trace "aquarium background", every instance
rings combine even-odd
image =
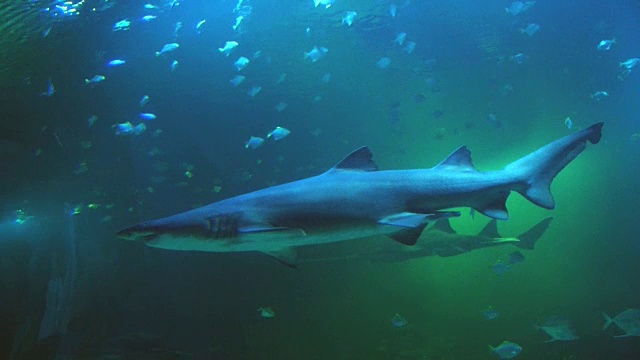
[[[145,9],[143,1],[86,1],[75,6],[47,1],[9,1],[0,6],[0,105],[0,192],[3,213],[0,230],[0,359],[483,359],[497,358],[488,349],[507,340],[523,346],[518,359],[640,359],[640,342],[637,337],[615,338],[624,333],[614,326],[603,331],[603,312],[613,316],[628,308],[638,308],[640,257],[638,189],[640,183],[639,68],[626,73],[619,63],[640,56],[640,6],[635,1],[540,1],[516,16],[506,11],[510,1],[422,1],[336,0],[330,7],[314,6],[313,0],[235,1],[184,0],[177,3],[151,2],[157,8]],[[243,193],[322,173],[359,146],[369,146],[380,169],[429,168],[462,144],[469,147],[478,170],[495,170],[551,141],[600,121],[605,121],[602,142],[590,146],[555,179],[552,190],[558,206],[552,211],[540,209],[516,194],[508,197],[509,221],[498,224],[501,235],[514,237],[549,215],[555,218],[534,251],[523,251],[526,260],[500,276],[491,269],[516,249],[511,246],[492,247],[449,258],[433,256],[395,263],[341,260],[311,261],[340,256],[357,247],[392,240],[381,238],[300,249],[304,261],[294,270],[258,253],[215,254],[164,251],[117,239],[114,233],[139,221],[166,216]],[[553,315],[569,318],[580,340],[552,342],[537,326]],[[462,208],[463,215],[451,222],[458,233],[477,234],[489,220]],[[288,137],[249,150],[244,146],[251,136],[264,137],[278,125],[292,131]],[[127,122],[148,126],[140,135],[117,135],[115,125]],[[316,63],[303,55],[315,46],[329,49]],[[232,39],[240,44],[228,57],[217,50]],[[154,56],[166,43],[180,43],[176,51]],[[490,307],[499,311],[499,318],[487,321],[481,313]],[[616,38],[608,52],[595,49],[601,40]],[[131,22],[129,30],[113,31],[114,24],[126,18]],[[276,317],[264,319],[256,309],[271,306]],[[533,37],[519,31],[531,23],[540,24]],[[348,10],[357,12],[351,27],[341,22]],[[242,55],[251,62],[239,72],[233,64]],[[397,328],[390,320],[399,313],[408,323]],[[247,78],[236,88],[229,81],[239,73]],[[107,77],[102,83],[85,85],[95,74]],[[156,120],[140,120],[140,112],[156,114]],[[590,95],[603,90],[610,94],[598,101]],[[254,98],[246,93],[254,85],[262,88]],[[126,61],[122,66],[106,66],[114,58]],[[394,42],[400,32],[407,33],[403,45]],[[144,94],[150,98],[143,110],[139,104]],[[43,97],[50,81],[56,91]],[[378,66],[384,56],[390,60],[388,67]],[[158,16],[147,22],[140,20],[145,15]]]

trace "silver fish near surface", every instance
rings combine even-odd
[[[308,52],[304,52],[304,57],[305,59],[309,59],[314,63],[325,56],[327,55],[328,49],[324,47],[319,47],[315,46]]]
[[[597,46],[597,50],[602,51],[606,51],[610,50],[611,46],[616,43],[615,37],[614,39],[607,40],[603,40],[599,42]]]
[[[179,44],[177,43],[167,43],[169,44],[165,44],[161,50],[155,53],[156,58],[157,57],[161,57],[160,56],[167,53],[172,52],[179,48]]]

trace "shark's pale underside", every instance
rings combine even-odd
[[[556,175],[585,149],[587,141],[594,144],[600,141],[603,123],[599,123],[559,139],[529,154],[497,171],[479,172],[473,166],[469,150],[462,145],[434,168],[424,169],[378,171],[368,147],[359,148],[323,174],[237,196],[165,218],[143,222],[118,232],[118,236],[128,240],[142,241],[148,246],[166,249],[188,251],[233,252],[257,251],[265,253],[288,265],[294,265],[296,255],[292,247],[333,242],[383,234],[406,245],[413,245],[429,222],[445,217],[458,216],[460,213],[445,210],[458,207],[470,207],[493,219],[507,220],[506,200],[512,190],[517,192],[533,203],[547,209],[555,208],[555,202],[550,191],[550,184]]]

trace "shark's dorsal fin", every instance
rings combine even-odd
[[[497,229],[497,219],[493,219],[487,223],[483,229],[478,234],[478,236],[482,236],[490,238],[499,238],[500,236]]]
[[[449,219],[446,218],[435,222],[431,229],[433,230],[437,230],[443,232],[452,234],[456,234],[455,230],[451,227]]]
[[[446,168],[450,170],[475,171],[477,171],[473,165],[471,157],[471,153],[466,146],[461,146],[452,153],[434,168]]]
[[[392,233],[386,235],[396,241],[405,245],[414,246],[422,233],[427,224],[426,222],[421,224],[416,227],[410,228],[412,227],[406,227]]]
[[[372,171],[377,171],[378,167],[372,159],[373,155],[370,149],[365,146],[357,149],[348,155],[342,160],[332,168],[328,171],[338,170],[342,170],[363,171],[367,172]]]

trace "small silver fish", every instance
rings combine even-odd
[[[230,79],[230,83],[235,87],[239,86],[246,78],[244,76],[240,75],[236,75],[231,81]]]
[[[141,99],[139,103],[140,108],[144,108],[147,103],[149,102],[150,98],[148,95],[144,95]]]
[[[200,31],[200,27],[201,29],[202,25],[207,21],[205,20],[204,19],[199,22],[198,22],[196,26],[196,30],[197,30],[199,34]]]
[[[619,66],[622,67],[626,68],[628,70],[632,69],[635,66],[640,62],[640,58],[631,58],[627,60],[619,63]]]
[[[277,112],[281,112],[285,110],[288,106],[288,104],[284,102],[279,102],[274,108]]]
[[[596,101],[599,101],[604,98],[610,95],[605,91],[598,91],[589,96]]]
[[[505,8],[505,11],[513,16],[515,16],[526,11],[535,4],[535,1],[528,1],[524,2],[520,1],[515,1],[507,8]]]
[[[285,73],[281,73],[278,78],[275,82],[275,85],[278,85],[282,83],[286,80],[287,74]]]
[[[119,59],[115,59],[110,61],[106,64],[110,67],[114,67],[119,66],[126,64],[126,61],[124,60]]]
[[[177,43],[167,43],[169,44],[165,44],[162,49],[158,52],[155,53],[155,56],[158,57],[166,53],[172,52],[179,48],[179,44]]]
[[[353,23],[354,19],[357,14],[355,11],[347,11],[346,15],[342,18],[342,24],[346,24],[350,27]]]
[[[234,67],[235,65],[237,71],[240,71],[246,67],[249,64],[250,60],[244,57],[239,57],[234,64]]]
[[[99,118],[95,115],[93,115],[87,120],[88,124],[88,127],[92,127],[94,124],[98,119]]]
[[[625,334],[616,336],[617,337],[640,336],[640,309],[629,308],[625,310],[619,314],[614,318],[609,317],[607,314],[603,313],[606,322],[601,330],[604,330],[613,323],[625,332]]]
[[[247,95],[248,95],[253,98],[254,97],[260,92],[262,88],[259,86],[253,86],[247,91]]]
[[[545,342],[564,341],[570,341],[579,339],[574,330],[569,320],[561,317],[554,316],[547,319],[544,324],[538,327],[538,329],[542,330],[552,338]]]
[[[515,343],[507,341],[503,341],[501,344],[495,347],[489,346],[490,351],[496,355],[501,359],[510,359],[514,358],[522,351],[522,347]]]
[[[615,38],[608,40],[601,40],[597,46],[597,50],[602,51],[606,51],[610,50],[611,46],[616,43],[616,41]]]
[[[47,81],[47,88],[45,92],[40,93],[40,96],[51,97],[55,92],[55,88],[50,78]]]
[[[105,80],[106,78],[105,76],[101,75],[96,75],[90,79],[85,79],[85,85],[92,84],[97,84]]]
[[[316,8],[320,5],[322,5],[327,9],[332,6],[333,2],[334,4],[336,0],[314,0],[314,5]]]
[[[532,36],[540,30],[540,26],[538,24],[534,23],[529,23],[526,28],[519,30],[523,33],[525,33],[529,36]]]
[[[564,123],[567,128],[567,129],[571,129],[573,125],[572,119],[570,117],[566,117],[568,118],[565,118]]]
[[[286,137],[290,134],[290,130],[278,126],[272,131],[267,135],[267,139],[272,138],[277,141],[282,139]]]
[[[415,50],[416,44],[415,42],[409,41],[409,43],[408,41],[403,49],[406,53],[410,54]]]
[[[129,122],[125,122],[127,123],[121,123],[114,126],[116,135],[126,136],[133,135],[139,135],[145,131],[146,129],[146,125],[142,123],[138,124],[139,125],[134,126]]]
[[[527,59],[528,61],[528,57],[526,54],[522,53],[518,53],[510,57],[511,60],[517,64],[523,64]]]
[[[234,41],[227,41],[223,47],[219,48],[218,47],[219,52],[224,54],[227,56],[229,56],[232,50],[236,48],[239,45],[238,42]]]
[[[305,59],[309,59],[314,63],[325,56],[327,55],[328,49],[324,47],[319,47],[315,46],[308,52],[304,52],[304,57]]]
[[[391,59],[387,57],[382,57],[381,60],[380,58],[376,64],[379,69],[386,69],[391,63]]]
[[[151,113],[140,113],[139,116],[142,119],[146,121],[151,121],[156,119],[157,118],[155,114]]]
[[[113,27],[113,31],[124,31],[129,30],[130,26],[130,22],[128,19],[124,19],[115,23]]]
[[[400,328],[406,326],[408,323],[408,321],[399,314],[395,314],[390,320],[393,326],[397,328]]]
[[[264,139],[259,137],[251,136],[249,140],[245,143],[245,148],[254,150],[261,146],[264,142]]]
[[[232,27],[233,30],[235,31],[239,27],[241,23],[244,18],[245,17],[241,15],[236,18],[236,22],[235,23]]]
[[[256,310],[259,312],[261,317],[266,318],[273,318],[275,317],[275,313],[273,309],[270,307],[261,307]]]

